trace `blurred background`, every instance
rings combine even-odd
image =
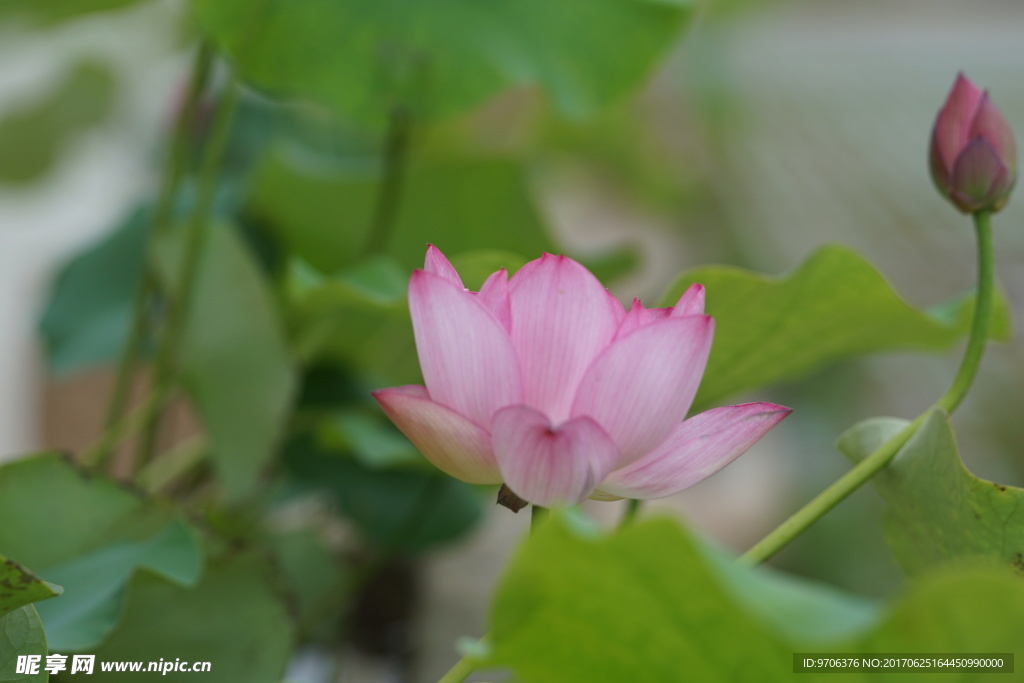
[[[1010,0],[845,2],[708,0],[643,84],[588,118],[557,115],[534,87],[511,88],[465,113],[416,130],[412,152],[425,158],[486,158],[495,177],[516,184],[469,216],[495,216],[477,227],[487,237],[518,220],[544,233],[551,245],[590,264],[625,302],[637,295],[652,305],[679,272],[701,264],[725,263],[776,275],[795,267],[820,244],[841,243],[862,252],[916,306],[936,305],[972,287],[974,242],[969,224],[932,189],[925,157],[932,121],[959,70],[987,89],[1012,126],[1024,132],[1024,5]],[[108,2],[110,8],[79,15],[71,2],[47,2],[53,13],[13,0],[1,0],[0,55],[0,378],[0,456],[8,458],[49,447],[76,451],[91,443],[100,429],[113,372],[100,338],[82,363],[54,351],[54,281],[63,265],[122,225],[157,185],[165,138],[183,95],[196,35],[182,1]],[[848,467],[832,443],[853,422],[876,414],[913,417],[940,393],[954,372],[958,355],[889,354],[834,365],[800,381],[735,399],[776,401],[796,409],[791,417],[731,467],[679,496],[647,506],[643,514],[667,511],[737,552],[745,549]],[[455,639],[483,633],[490,591],[529,520],[486,502],[473,528],[383,573],[383,603],[367,603],[366,629],[381,628],[380,638],[351,638],[339,681],[435,681],[456,658]],[[315,219],[330,207],[295,213],[276,193],[304,200],[281,165],[373,174],[382,134],[308,110],[286,127],[263,92],[247,91],[229,154],[233,185],[254,224],[292,215]],[[776,565],[864,595],[887,596],[900,577],[876,528],[883,507],[873,490],[861,490],[775,559]],[[1019,398],[1024,379],[1024,347],[1016,341],[991,347],[975,389],[955,421],[965,461],[978,476],[1024,485]],[[1024,203],[1018,196],[996,219],[997,277],[1018,320],[1024,310]],[[442,221],[471,188],[472,171],[454,172],[416,208]],[[314,646],[295,662],[293,680],[325,681],[331,658]],[[610,522],[622,513],[621,504],[591,503],[588,511]],[[287,127],[304,151],[274,143]],[[315,505],[291,513],[320,515]],[[187,415],[175,428],[188,433]]]

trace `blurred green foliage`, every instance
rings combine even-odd
[[[1024,624],[1024,585],[1006,568],[968,565],[929,572],[882,610],[817,585],[757,569],[744,569],[712,559],[676,523],[666,520],[643,521],[605,536],[580,531],[555,518],[523,542],[498,590],[491,614],[491,652],[482,665],[510,667],[522,683],[615,682],[635,678],[638,665],[659,680],[692,680],[733,683],[791,680],[794,652],[880,653],[1013,652]],[[903,673],[846,673],[802,675],[812,681],[899,680]],[[989,672],[957,675],[961,681],[988,680]]]
[[[102,62],[84,60],[71,66],[63,78],[48,92],[36,100],[8,110],[0,120],[0,183],[23,184],[36,180],[51,171],[66,150],[81,134],[105,119],[112,109],[115,92],[114,77],[109,67]]]

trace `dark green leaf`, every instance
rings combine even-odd
[[[180,587],[148,572],[137,572],[128,588],[122,620],[117,629],[96,652],[97,661],[211,661],[211,671],[205,676],[221,683],[280,683],[295,634],[266,557],[250,553],[219,558],[211,562],[199,584],[193,588]],[[158,678],[162,681],[195,681],[203,676],[195,673],[171,672]],[[136,676],[122,675],[117,680],[154,680],[154,673]]]
[[[47,570],[45,574],[65,587],[64,595],[59,599],[39,606],[39,612],[46,628],[50,648],[59,651],[89,651],[101,643],[119,620],[126,585],[137,570],[143,568],[183,586],[192,586],[198,581],[202,568],[202,556],[196,533],[180,521],[175,521],[163,532],[143,541],[114,544]]]
[[[193,0],[201,25],[229,54],[242,77],[264,87],[310,98],[362,119],[378,120],[397,104],[405,105],[420,119],[450,115],[477,104],[511,85],[535,84],[543,89],[559,111],[570,116],[584,116],[639,82],[677,37],[689,7],[678,0],[565,0],[554,4],[543,0],[495,0],[484,5],[467,0],[424,3],[407,0],[382,0],[367,4],[352,0],[270,0],[256,4],[243,0]]]
[[[92,246],[74,256],[58,273],[40,323],[50,368],[61,374],[115,359],[126,336],[133,307],[134,294],[143,272],[144,248],[149,217],[149,211],[137,210],[124,224]]]
[[[0,555],[0,617],[16,609],[28,604],[60,595],[62,591],[61,586],[41,580],[32,572],[16,562]]]
[[[689,285],[699,281],[707,290],[707,312],[716,319],[715,341],[697,400],[699,406],[709,406],[730,395],[776,382],[796,379],[828,363],[873,352],[897,350],[942,351],[966,333],[970,315],[944,310],[941,319],[917,310],[898,297],[881,274],[855,252],[844,247],[827,246],[812,254],[800,267],[778,279],[730,267],[714,266],[696,269],[681,276],[663,299],[663,305],[672,306]],[[998,339],[1008,337],[1009,315],[1004,300],[999,300],[992,336]],[[958,321],[950,325],[943,320]]]
[[[38,615],[32,605],[26,605],[0,618],[0,683],[46,683],[48,676],[43,667],[47,653],[46,635]],[[16,672],[18,656],[40,656],[39,673],[29,675]]]
[[[263,467],[268,463],[282,431],[295,387],[295,371],[271,293],[246,247],[229,226],[212,225],[200,261],[182,352],[181,363],[186,385],[209,433],[212,457],[227,497],[236,498],[250,492]],[[171,240],[163,243],[159,263],[164,282],[177,282],[182,247],[182,231],[176,231]]]
[[[887,467],[874,476],[872,483],[889,504],[885,524],[886,539],[903,570],[915,575],[948,560],[978,556],[993,559],[1024,573],[1024,490],[980,479],[969,472],[962,462],[948,417],[936,410]],[[869,454],[902,428],[907,422],[890,418],[877,418],[860,423],[841,436],[838,447],[855,462]]]
[[[307,631],[314,629],[325,620],[338,617],[343,613],[345,599],[349,594],[352,582],[350,567],[342,562],[335,552],[330,549],[322,534],[310,527],[272,534],[269,540],[271,547],[292,593],[297,600],[301,626]]]
[[[364,465],[372,469],[377,469],[400,464],[422,464],[424,460],[408,440],[376,411],[372,414],[356,409],[350,409],[338,413],[325,420],[318,431],[319,440],[331,449],[351,452]]]
[[[370,469],[355,459],[320,449],[306,437],[292,443],[288,450],[286,465],[293,477],[307,487],[327,490],[332,494],[340,511],[354,522],[372,544],[384,550],[414,552],[455,539],[473,527],[481,516],[481,501],[476,489],[437,471],[404,468]]]

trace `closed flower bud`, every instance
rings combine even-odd
[[[932,135],[929,160],[932,177],[939,191],[964,213],[983,211],[998,211],[1006,204],[1016,179],[1017,163],[1016,146],[1012,130],[998,109],[992,104],[987,91],[982,91],[962,74],[958,74],[952,89],[936,120]]]

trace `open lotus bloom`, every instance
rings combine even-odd
[[[652,498],[668,496],[697,483],[734,460],[791,411],[771,403],[752,403],[714,409],[686,419],[705,367],[712,342],[714,320],[703,314],[704,292],[699,284],[690,288],[673,308],[646,309],[636,300],[628,312],[585,267],[567,257],[547,254],[527,264],[510,279],[503,269],[490,276],[478,292],[467,291],[453,266],[438,249],[430,246],[424,269],[413,272],[408,299],[425,386],[404,386],[374,391],[374,396],[395,424],[434,465],[459,480],[481,484],[504,483],[521,499],[540,506],[572,505],[585,499]]]

